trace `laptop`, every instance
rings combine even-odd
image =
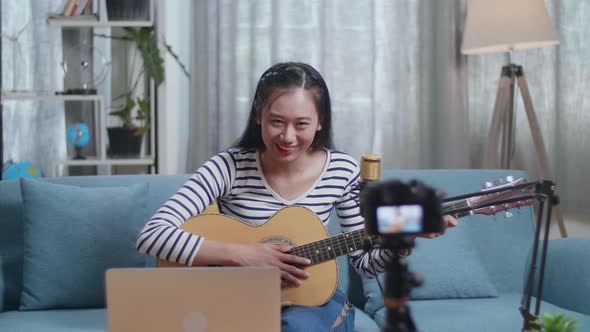
[[[149,331],[192,332],[216,332],[239,331],[274,332],[280,331],[281,302],[280,297],[280,273],[277,268],[269,267],[193,267],[189,268],[119,268],[106,270],[106,296],[109,332]]]

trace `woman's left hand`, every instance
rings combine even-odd
[[[444,215],[443,218],[444,226],[443,231],[436,233],[426,233],[417,235],[417,237],[428,238],[430,239],[438,237],[444,234],[447,228],[451,228],[456,227],[459,223],[457,219],[449,215]]]

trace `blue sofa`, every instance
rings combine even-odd
[[[107,316],[104,307],[103,271],[109,267],[154,266],[154,260],[135,252],[135,237],[146,220],[186,179],[189,175],[129,175],[110,176],[49,178],[38,180],[0,181],[0,331],[107,331]],[[510,219],[475,216],[463,218],[459,227],[449,230],[446,235],[433,240],[419,239],[409,261],[410,269],[424,274],[424,286],[412,290],[409,306],[414,320],[421,331],[453,332],[470,331],[516,331],[521,329],[522,319],[518,311],[526,264],[533,238],[533,219],[531,209],[525,206]],[[590,240],[570,238],[550,241],[544,293],[541,312],[563,312],[579,320],[579,331],[590,331]],[[386,311],[375,279],[361,278],[352,271],[345,257],[339,257],[339,288],[346,292],[356,308],[355,330],[360,331],[377,331],[384,324]],[[481,183],[508,175],[525,176],[518,171],[474,170],[416,170],[412,171],[384,171],[383,178],[419,179],[451,195],[477,191]],[[339,232],[336,222],[331,222],[330,233]]]

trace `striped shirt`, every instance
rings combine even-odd
[[[214,201],[218,201],[221,213],[234,217],[250,225],[261,225],[270,219],[276,212],[285,207],[294,205],[306,207],[314,212],[326,226],[334,209],[339,217],[341,229],[345,232],[361,229],[365,226],[358,203],[358,193],[359,170],[357,161],[345,153],[334,151],[327,151],[327,161],[321,174],[309,190],[296,199],[288,201],[273,191],[262,173],[258,151],[235,148],[217,154],[200,167],[178,191],[158,210],[144,227],[137,240],[137,250],[162,259],[184,264],[192,264],[205,237],[185,232],[179,228],[186,220],[201,213]],[[389,251],[377,249],[366,251],[355,251],[349,255],[353,265],[361,275],[372,276],[384,271],[387,262],[391,261],[392,255]]]

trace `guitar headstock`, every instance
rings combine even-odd
[[[475,207],[472,211],[473,214],[494,215],[499,212],[504,211],[507,218],[511,217],[512,213],[507,210],[515,208],[519,208],[523,206],[528,206],[532,204],[532,200],[530,196],[532,188],[524,189],[510,189],[517,185],[527,183],[527,180],[523,178],[515,179],[511,176],[509,176],[504,179],[499,179],[493,182],[485,182],[482,186],[482,192],[502,189],[506,190],[492,192],[488,194],[471,198],[467,200],[470,206]],[[500,204],[494,204],[498,202],[515,199],[514,201]],[[516,200],[522,196],[523,200]],[[477,206],[483,206],[478,208]]]

